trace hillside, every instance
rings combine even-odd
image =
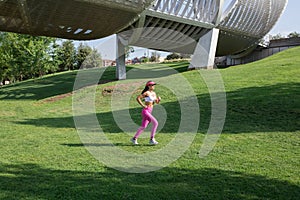
[[[195,138],[189,148],[180,158],[164,168],[150,173],[138,174],[130,174],[113,169],[98,161],[88,152],[86,147],[96,148],[109,146],[95,141],[84,146],[77,132],[74,120],[74,98],[73,87],[77,72],[67,72],[6,86],[0,88],[0,121],[1,125],[0,136],[0,199],[140,199],[296,199],[300,198],[299,160],[300,134],[300,65],[300,47],[288,50],[254,63],[217,70],[186,71],[188,63],[182,62],[163,64],[128,65],[128,80],[118,82],[114,80],[114,68],[102,69],[82,72],[82,81],[78,85],[82,89],[80,94],[84,104],[95,103],[96,115],[103,132],[115,146],[128,152],[139,154],[154,152],[165,147],[176,137],[181,120],[182,112],[178,98],[188,98],[190,93],[184,91],[186,85],[192,88],[200,109],[200,120]],[[154,78],[160,84],[156,86],[156,91],[162,98],[161,104],[153,109],[160,124],[156,139],[161,143],[157,147],[146,145],[148,141],[149,129],[144,133],[139,146],[132,146],[129,140],[140,123],[140,107],[135,100],[136,95],[142,90],[145,80]],[[223,131],[212,151],[205,158],[199,158],[198,154],[207,132],[211,118],[212,93],[208,89],[205,80],[220,81],[217,75],[221,75],[222,81],[216,84],[224,84],[226,95],[226,116]],[[125,117],[128,110],[134,124],[123,131],[114,117],[115,113]],[[113,98],[118,99],[125,95],[131,97],[120,106],[129,106],[129,109],[112,109]],[[94,89],[96,92],[94,101],[84,96]],[[89,80],[97,79],[99,74],[102,75],[98,85],[93,85]],[[85,114],[79,116],[82,121],[87,123]],[[186,106],[193,109],[194,104]],[[96,127],[93,134],[98,134]],[[109,160],[114,155],[107,155]],[[113,97],[112,91],[117,93]]]

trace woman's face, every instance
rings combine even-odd
[[[149,89],[152,90],[154,90],[155,86],[156,85],[149,85]]]

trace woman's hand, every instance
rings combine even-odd
[[[158,96],[155,101],[158,105],[159,104],[161,100],[161,98],[162,97]]]

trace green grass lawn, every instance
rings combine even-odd
[[[300,75],[300,47],[282,52],[263,60],[254,63],[218,70],[223,79],[227,98],[227,113],[223,132],[211,153],[207,156],[201,159],[198,154],[209,125],[211,114],[211,104],[210,95],[205,83],[198,71],[186,71],[188,63],[182,62],[163,64],[149,64],[141,66],[129,66],[128,71],[143,70],[147,73],[159,74],[160,79],[176,80],[180,75],[187,79],[195,92],[200,106],[201,118],[195,139],[190,147],[180,158],[163,169],[149,173],[136,174],[122,172],[108,167],[94,158],[83,145],[77,133],[73,118],[72,105],[72,91],[77,72],[67,72],[6,86],[0,88],[0,199],[173,199],[300,199]],[[156,137],[160,144],[156,146],[145,145],[148,141],[149,129],[144,133],[139,146],[132,146],[129,141],[130,136],[119,128],[113,118],[113,113],[110,106],[112,97],[109,93],[103,95],[102,91],[114,87],[118,82],[114,80],[114,68],[107,68],[97,87],[95,103],[99,122],[106,136],[120,149],[139,154],[155,151],[167,145],[176,135],[180,120],[180,107],[173,92],[162,85],[156,86],[156,91],[162,98],[161,105],[167,113],[167,118]],[[135,123],[140,124],[140,106],[133,100],[143,87],[139,87],[134,92],[130,100],[129,111]],[[121,83],[128,86],[133,82],[141,80],[129,78]],[[200,72],[208,76],[215,72],[209,70]],[[178,73],[169,73],[166,69],[171,67]],[[87,80],[95,73],[87,72]],[[83,83],[82,87],[89,85],[88,81]],[[134,134],[134,128],[130,134]]]

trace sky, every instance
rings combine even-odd
[[[287,35],[292,32],[296,32],[300,33],[300,25],[299,21],[300,17],[300,9],[299,11],[300,5],[300,1],[298,0],[289,0],[286,9],[279,20],[270,32],[269,34],[274,35],[281,33],[279,34],[283,35]]]
[[[300,15],[300,0],[289,0],[286,9],[278,21],[273,28],[267,35],[275,35],[280,34],[283,36],[285,36],[292,32],[296,32],[300,33],[300,21],[299,23]],[[115,59],[115,50],[113,46],[115,45],[115,41],[113,36],[101,39],[83,42],[83,43],[93,47],[95,47],[99,50],[102,55],[103,59]],[[143,48],[135,48],[135,52],[130,54],[130,58],[139,57],[144,56],[142,55],[151,56],[152,51],[147,50]],[[225,0],[225,9],[231,1],[232,0]],[[165,56],[170,53],[159,52],[161,55],[161,57],[165,57]]]

